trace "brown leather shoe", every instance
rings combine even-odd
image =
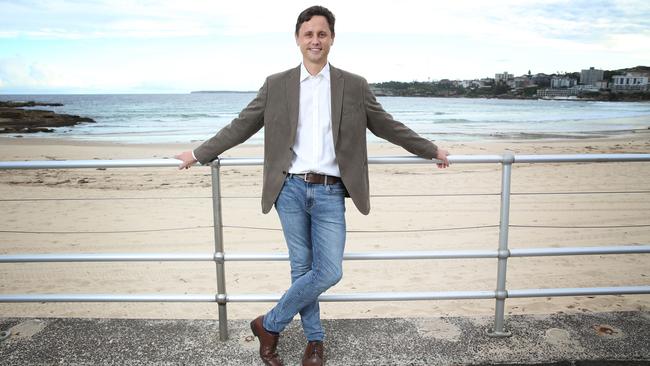
[[[319,366],[324,365],[324,347],[322,341],[310,341],[308,343],[303,356],[302,363],[303,366]]]
[[[250,326],[253,333],[259,339],[260,345],[259,354],[265,365],[274,366],[282,366],[283,364],[276,351],[279,338],[279,335],[275,335],[267,331],[263,326],[263,316],[259,316],[250,323]]]

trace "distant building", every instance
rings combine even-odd
[[[578,90],[574,88],[567,88],[563,89],[537,89],[537,96],[545,99],[574,97],[578,95]]]
[[[649,90],[648,80],[648,76],[643,74],[637,73],[628,73],[625,75],[616,75],[612,76],[612,81],[610,85],[611,90],[614,91],[624,92],[629,91],[645,91]]]
[[[548,74],[539,73],[532,76],[531,81],[536,85],[540,87],[549,87],[550,85],[551,78]]]
[[[495,76],[495,83],[503,83],[508,84],[514,82],[514,75],[510,74],[506,71],[503,73],[496,73]]]
[[[513,87],[516,88],[524,88],[530,86],[532,83],[530,78],[526,75],[522,76],[516,77],[513,80]]]
[[[483,78],[479,80],[480,84],[480,87],[483,88],[491,87],[495,84],[495,80],[491,78]]]
[[[603,80],[604,81],[598,81],[593,84],[597,89],[607,89],[608,87],[608,82]]]
[[[371,84],[370,86],[369,86],[372,93],[376,96],[393,96],[395,95],[392,90],[380,88],[380,87]]]
[[[480,81],[475,79],[476,80],[464,80],[459,82],[459,86],[461,86],[464,88],[478,88],[482,86],[482,84]]]
[[[585,69],[581,70],[580,81],[581,85],[591,85],[596,86],[596,83],[602,81],[604,77],[604,71],[593,68],[595,67],[590,67],[590,69],[586,70]]]
[[[592,85],[577,85],[574,87],[570,89],[575,89],[578,93],[578,94],[586,92],[598,92],[600,88],[596,86]]]
[[[573,87],[577,84],[577,80],[573,78],[565,77],[552,77],[551,80],[550,85],[552,89],[569,88]]]

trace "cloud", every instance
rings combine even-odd
[[[187,37],[226,34],[241,34],[264,31],[286,31],[286,23],[275,23],[283,20],[283,16],[279,16],[282,6],[269,2],[259,2],[252,7],[256,9],[252,13],[250,3],[238,2],[234,4],[198,0],[176,1],[130,1],[120,0],[112,1],[100,0],[98,1],[8,1],[0,2],[0,13],[11,15],[4,19],[0,29],[0,37],[12,37],[19,36],[28,38],[49,39],[114,38]],[[295,16],[292,10],[291,19]]]
[[[108,87],[115,86],[114,82],[109,79],[103,79],[94,71],[85,70],[72,67],[67,67],[54,63],[49,63],[38,60],[30,60],[20,56],[14,57],[0,58],[0,79],[2,82],[2,93],[29,92],[46,92],[66,90],[71,91],[77,89],[81,90],[85,89],[89,90],[95,87],[103,88]]]
[[[512,21],[517,28],[527,28],[548,38],[593,43],[600,42],[609,36],[619,34],[644,34],[650,37],[650,4],[646,1],[613,1],[591,0],[579,0],[577,1],[549,1],[514,7]]]
[[[51,70],[39,63],[26,63],[24,59],[15,57],[13,58],[4,58],[0,59],[0,78],[3,82],[3,87],[22,86],[27,86],[31,87],[38,86],[47,85],[51,83],[51,78],[47,75],[52,75]]]

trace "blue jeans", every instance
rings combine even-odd
[[[292,285],[281,298],[274,308],[265,315],[263,325],[267,330],[279,333],[290,323],[296,314],[300,313],[303,330],[308,341],[324,340],[324,332],[321,325],[318,296],[340,281],[342,274],[342,261],[345,243],[345,206],[344,201],[345,189],[342,183],[328,185],[308,183],[298,177],[288,176],[275,204],[282,226],[289,253]]]

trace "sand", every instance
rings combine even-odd
[[[0,171],[0,253],[144,253],[213,252],[210,170],[203,166],[184,171],[172,168]],[[431,165],[370,165],[372,214],[360,215],[351,201],[347,199],[348,252],[380,251],[496,249],[498,243],[500,164],[457,164],[442,171]],[[518,164],[513,171],[511,214],[512,225],[588,226],[597,228],[511,228],[510,248],[628,245],[648,245],[650,237],[650,227],[609,228],[604,226],[650,225],[650,163],[587,163],[579,164]],[[0,293],[215,294],[215,263],[205,262],[57,263],[0,264]],[[476,290],[495,290],[497,264],[495,259],[453,260],[345,261],[343,280],[329,293]],[[577,256],[509,259],[508,282],[509,289],[650,285],[650,255]],[[275,211],[263,216],[260,209],[261,167],[224,167],[222,179],[224,237],[226,252],[286,252]],[[195,145],[132,145],[51,139],[1,137],[0,161],[70,159],[168,158]],[[217,318],[216,303],[1,303],[0,315],[11,317]],[[650,153],[650,130],[640,130],[633,133],[602,138],[439,143],[453,154],[500,154],[507,150],[521,154],[599,153]],[[442,301],[321,303],[323,318],[423,317],[494,314],[494,300]],[[597,312],[650,309],[650,295],[508,299],[505,306],[508,314]],[[228,294],[282,293],[290,284],[287,262],[229,262],[226,266]],[[249,319],[269,309],[272,303],[228,304],[229,318]],[[409,155],[404,150],[386,143],[371,144],[369,156]],[[262,157],[261,146],[240,146],[224,156]],[[565,192],[566,194],[525,194],[521,193]],[[578,194],[570,192],[609,192],[598,194]],[[244,229],[236,226],[276,229]]]

